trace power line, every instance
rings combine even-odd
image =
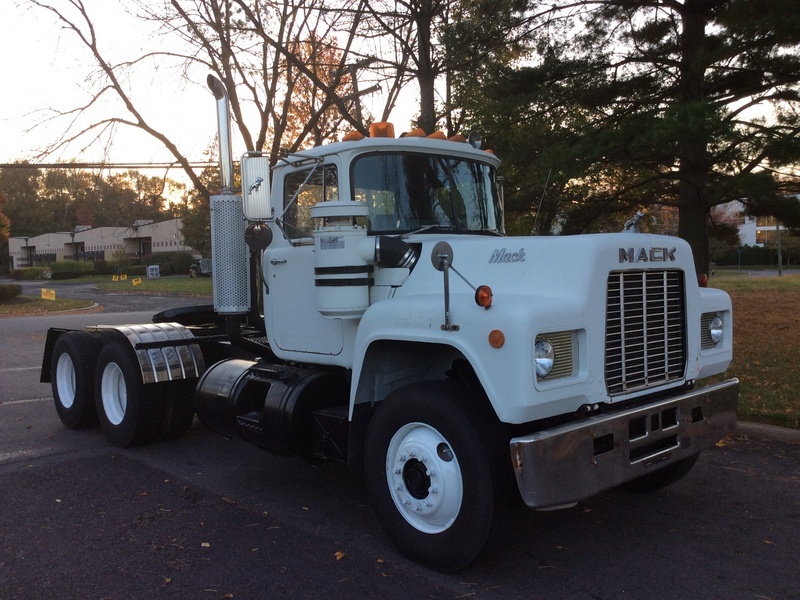
[[[100,162],[57,162],[55,163],[0,163],[0,168],[5,169],[29,169],[33,168],[50,169],[107,169],[111,170],[120,169],[183,169],[179,163],[147,163],[125,162],[114,163]],[[218,166],[218,162],[214,161],[208,162],[188,162],[189,166],[193,168],[202,168]]]

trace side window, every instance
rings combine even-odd
[[[322,201],[334,201],[339,199],[338,176],[336,165],[328,165],[314,169],[310,168],[290,173],[285,179],[283,204],[285,210],[282,220],[286,226],[285,231],[290,239],[308,238],[312,237],[315,224],[310,216],[310,208]]]

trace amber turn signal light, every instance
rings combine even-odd
[[[482,307],[487,309],[491,307],[492,303],[492,299],[493,295],[490,287],[486,285],[481,285],[476,289],[475,296],[475,300],[478,305]]]
[[[504,345],[505,339],[504,333],[500,330],[495,329],[490,332],[488,338],[489,343],[492,347],[497,349],[502,347]]]

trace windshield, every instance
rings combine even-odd
[[[354,200],[366,203],[369,208],[369,230],[375,232],[406,232],[428,227],[439,227],[456,231],[485,231],[500,232],[502,222],[494,170],[491,166],[473,161],[435,155],[397,152],[365,155],[355,161],[352,174]]]

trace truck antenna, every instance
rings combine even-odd
[[[532,227],[530,235],[533,236],[535,233],[536,227],[543,202],[546,191],[552,171],[552,167],[548,172],[546,180],[537,210],[533,226]]]

